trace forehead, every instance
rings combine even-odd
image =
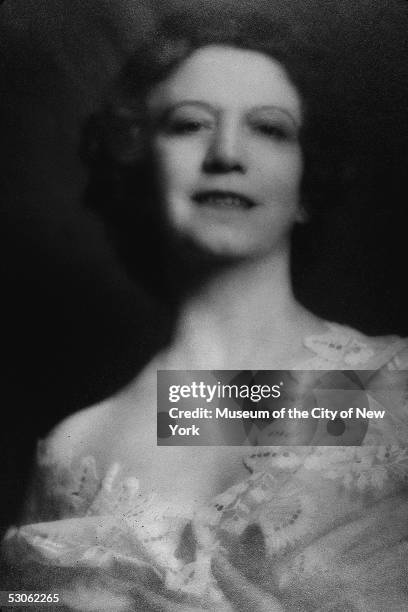
[[[214,45],[196,50],[168,77],[153,88],[148,102],[152,107],[191,101],[203,101],[221,107],[250,108],[256,106],[272,105],[282,107],[297,117],[301,118],[301,98],[282,65],[277,61],[257,51],[239,49],[231,47]]]

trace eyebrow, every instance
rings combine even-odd
[[[283,114],[292,121],[296,128],[300,128],[301,126],[302,117],[300,116],[298,120],[291,111],[281,106],[273,105],[260,105],[262,106],[251,107],[250,113],[263,112],[268,112],[272,111],[274,113],[278,112]]]
[[[181,107],[188,106],[200,107],[201,109],[211,113],[218,112],[218,109],[212,105],[203,101],[197,100],[184,100],[179,102],[161,105],[157,105],[157,107],[152,109],[154,112],[158,112],[159,115],[166,117],[171,113],[177,110]]]

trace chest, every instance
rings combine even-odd
[[[193,512],[197,506],[207,502],[234,484],[244,479],[249,473],[244,464],[244,459],[250,452],[249,446],[157,446],[157,429],[155,393],[151,390],[136,394],[133,409],[128,407],[109,430],[107,437],[101,444],[104,456],[104,462],[107,467],[114,462],[120,463],[126,476],[133,476],[139,479],[142,492],[146,494],[153,494],[173,507],[182,507],[184,511]]]

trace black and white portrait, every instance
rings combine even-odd
[[[83,612],[336,612],[401,612],[408,609],[408,384],[408,301],[405,295],[408,210],[408,4],[403,0],[181,0],[4,0],[0,5],[2,209],[3,231],[3,368],[1,447],[1,590],[18,609],[41,609],[41,601],[20,594],[49,594],[48,608]],[[381,417],[327,426],[318,446],[311,428],[274,418],[244,443],[159,445],[157,372],[292,372],[301,389],[304,373],[359,372],[370,411],[382,407]]]

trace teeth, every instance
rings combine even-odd
[[[218,206],[231,207],[240,207],[244,206],[244,202],[240,199],[235,197],[210,197],[206,203],[210,205]]]
[[[196,200],[201,204],[217,207],[234,208],[250,208],[250,203],[245,199],[238,197],[240,196],[220,195],[209,195],[200,197]]]

